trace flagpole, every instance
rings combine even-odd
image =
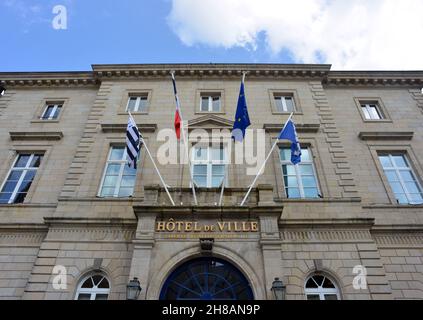
[[[249,195],[256,182],[261,174],[261,173],[265,166],[273,151],[277,145],[279,139],[276,139],[276,140],[271,149],[265,160],[257,174],[255,178],[250,186],[248,191],[240,205],[240,206],[244,206],[245,203],[248,198]],[[291,119],[293,115],[293,113],[291,113],[282,130],[282,132],[285,128],[287,124]]]
[[[173,199],[170,194],[166,184],[162,176],[161,175],[159,170],[152,156],[142,135],[140,135],[140,143],[142,142],[147,152],[160,179],[173,206],[175,206],[174,200]],[[129,114],[132,119],[133,119],[132,114],[128,111]]]
[[[197,197],[196,196],[195,185],[193,179],[193,175],[190,158],[189,155],[189,150],[184,128],[184,122],[181,109],[180,103],[181,102],[177,101],[177,105],[182,126],[182,136],[185,147],[187,160],[188,160],[188,164],[191,182],[191,186],[195,205],[198,205]],[[175,71],[171,71],[172,78],[175,79],[174,72]],[[177,92],[175,88],[175,99],[179,99],[179,97],[177,97]],[[176,85],[176,79],[175,81],[175,87]]]
[[[226,164],[224,170],[224,175],[222,185],[219,201],[219,206],[223,205],[222,204],[224,191],[225,187],[226,179]]]

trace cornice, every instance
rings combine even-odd
[[[0,73],[0,84],[6,86],[7,88],[14,87],[61,87],[78,86],[76,87],[98,85],[99,81],[93,77],[93,72],[84,71],[82,72],[22,72]]]
[[[247,72],[247,77],[258,79],[277,78],[299,79],[303,78],[322,79],[327,76],[331,66],[330,65],[310,64],[115,64],[111,65],[92,65],[94,77],[103,80],[120,78],[121,79],[146,78],[159,78],[168,77],[171,71],[175,72],[175,76],[186,78],[205,78],[209,79],[234,78],[240,78],[243,72]]]
[[[323,80],[323,84],[327,86],[337,86],[341,87],[360,86],[408,86],[406,87],[415,86],[419,86],[423,84],[423,71],[331,71],[326,79]]]
[[[402,132],[384,131],[386,132],[379,131],[375,131],[373,132],[360,132],[358,136],[361,140],[365,141],[370,140],[412,140],[414,133],[412,132]]]

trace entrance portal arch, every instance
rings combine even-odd
[[[178,267],[168,276],[162,288],[160,295],[160,300],[254,300],[254,295],[250,283],[241,271],[231,263],[223,259],[212,257],[201,257],[199,258],[194,258],[182,264]]]

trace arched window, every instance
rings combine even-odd
[[[312,274],[307,280],[305,286],[305,293],[308,300],[340,300],[340,294],[335,282],[326,276],[321,274]]]
[[[110,285],[108,280],[103,273],[94,273],[96,274],[91,274],[83,278],[80,282],[76,293],[75,300],[107,300],[110,290]]]

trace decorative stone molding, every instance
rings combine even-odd
[[[102,123],[101,126],[102,131],[106,133],[116,132],[121,133],[126,132],[127,127],[126,123],[115,124],[117,123]],[[139,129],[142,133],[147,132],[155,132],[157,128],[157,124],[138,124]]]
[[[24,225],[20,224],[9,224],[5,225],[0,225],[0,245],[23,246],[40,246],[45,237],[47,233],[47,228],[45,225],[33,224]]]
[[[227,129],[232,129],[233,127],[234,122],[218,116],[214,115],[207,115],[191,120],[188,121],[188,126],[190,130],[195,129],[212,129],[216,128]]]
[[[27,141],[42,140],[60,140],[64,137],[63,132],[51,132],[42,131],[38,132],[9,132],[11,140],[15,141],[19,140],[19,141],[23,140]]]
[[[90,86],[99,84],[98,80],[94,78],[92,72],[14,72],[10,73],[0,73],[0,83],[8,88],[13,87],[58,87],[81,86]]]
[[[412,232],[406,232],[408,233],[402,232],[404,233],[378,233],[372,234],[378,247],[384,247],[388,248],[397,247],[404,247],[423,248],[423,232],[414,233]]]
[[[360,132],[358,136],[361,140],[365,141],[370,140],[412,140],[414,133],[412,132],[396,132],[390,131],[382,132],[378,131],[380,132]]]
[[[157,78],[170,77],[170,72],[174,70],[176,77],[204,78],[241,78],[243,72],[247,72],[247,76],[251,78],[283,78],[287,79],[308,78],[322,79],[328,75],[331,65],[311,65],[289,64],[149,64],[134,64],[118,65],[92,65],[94,77],[103,80],[122,78],[126,79],[149,78]]]
[[[331,71],[326,79],[322,80],[324,85],[333,86],[402,86],[418,86],[423,84],[423,72],[419,71]]]
[[[318,132],[320,128],[320,124],[318,123],[310,124],[306,124],[296,123],[295,125],[297,132],[302,133],[316,133]],[[280,132],[284,126],[280,124],[264,124],[263,127],[266,131],[273,132]]]

